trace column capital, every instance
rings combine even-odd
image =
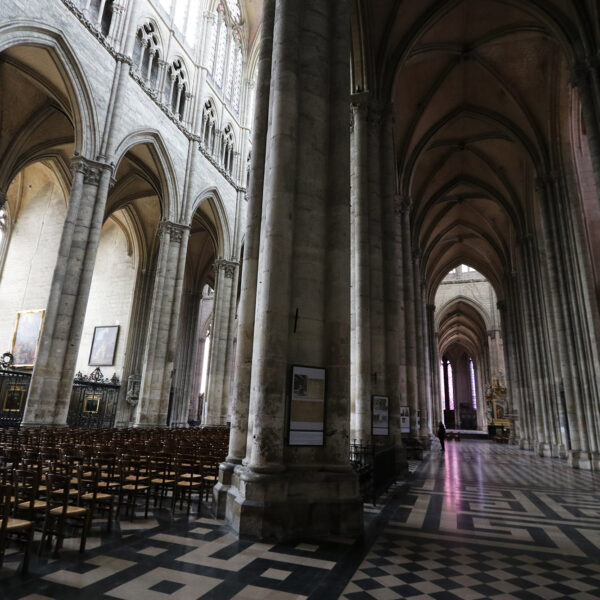
[[[517,245],[525,247],[530,246],[533,242],[534,236],[532,233],[526,233],[521,236],[517,238]]]
[[[411,197],[407,195],[396,194],[394,197],[394,211],[396,215],[403,214],[410,212],[413,203]]]
[[[561,173],[556,170],[538,174],[535,180],[535,189],[539,192],[544,191],[546,187],[551,186],[557,183],[561,178]]]
[[[215,271],[222,271],[226,278],[233,279],[236,269],[239,265],[239,263],[235,261],[230,261],[222,258],[218,258],[214,263]]]
[[[600,53],[588,55],[574,63],[571,67],[571,76],[570,81],[573,87],[581,88],[590,84],[590,77],[591,71],[600,67]]]
[[[76,153],[71,160],[70,168],[73,176],[78,172],[83,174],[84,184],[96,185],[97,186],[104,171],[108,171],[112,174],[114,168],[114,164],[102,163],[104,162],[90,160]]]
[[[185,231],[189,231],[190,227],[186,225],[169,221],[167,220],[162,220],[159,224],[159,235],[161,238],[167,234],[170,236],[170,240],[180,244],[183,240],[183,236]]]
[[[204,11],[203,16],[206,21],[210,23],[215,21],[216,17],[215,13],[211,11]]]

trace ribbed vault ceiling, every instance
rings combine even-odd
[[[538,3],[495,0],[407,1],[369,3],[373,53],[380,95],[389,95],[393,101],[400,194],[413,200],[413,243],[421,255],[422,272],[427,282],[430,302],[444,274],[460,263],[470,264],[487,277],[501,299],[504,275],[511,269],[516,242],[536,228],[535,179],[553,168],[554,156],[551,141],[556,138],[561,106],[568,105],[570,92],[566,56],[556,31],[552,30]],[[555,10],[547,1],[546,9]]]

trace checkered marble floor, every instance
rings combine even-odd
[[[445,454],[433,451],[415,473],[409,493],[396,501],[378,537],[341,596],[346,600],[388,600],[408,598],[415,600],[475,600],[491,598],[498,600],[598,600],[600,595],[600,478],[597,474],[570,469],[563,461],[538,457],[515,448],[484,442],[447,442]]]
[[[8,556],[0,573],[0,600],[140,599],[145,600],[189,599],[242,600],[330,600],[340,597],[348,600],[429,599],[493,599],[598,600],[600,591],[600,478],[595,474],[572,470],[562,461],[537,457],[506,446],[464,441],[446,444],[446,456],[433,450],[423,462],[412,462],[410,489],[402,482],[395,485],[374,505],[365,505],[365,535],[359,540],[339,538],[303,540],[293,544],[267,544],[236,540],[222,522],[211,518],[208,511],[190,518],[157,511],[151,518],[119,523],[110,537],[94,531],[83,556],[77,552],[77,540],[68,540],[59,560],[52,560],[46,555],[33,559],[28,577],[15,574],[21,555]]]

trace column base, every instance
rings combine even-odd
[[[537,451],[540,457],[552,457],[552,449],[549,443],[543,442],[538,442],[536,448]]]
[[[553,458],[560,458],[562,459],[567,458],[567,452],[566,447],[562,444],[554,444],[551,449]]]
[[[236,464],[227,460],[219,465],[219,478],[217,483],[213,489],[213,493],[214,507],[213,512],[216,518],[220,519],[224,519],[226,515],[227,496],[230,488],[234,471]]]
[[[568,457],[568,463],[571,467],[587,470],[592,470],[594,462],[594,458],[592,453],[576,450],[570,450]]]
[[[531,444],[529,440],[524,438],[521,438],[519,442],[519,446],[521,450],[531,450]]]
[[[234,470],[231,484],[227,494],[226,517],[228,523],[238,537],[269,541],[280,541],[327,535],[359,536],[363,531],[363,505],[359,495],[357,478],[353,470],[331,471],[308,469],[289,470],[279,473],[259,474],[247,467],[238,465]]]
[[[70,427],[67,423],[59,423],[37,422],[29,422],[23,421],[19,424],[21,428],[60,428],[62,429]]]
[[[428,435],[422,435],[424,436],[419,436],[419,440],[422,445],[423,450],[428,451],[431,449],[432,441],[432,437]]]
[[[405,447],[395,444],[395,466],[396,476],[400,479],[407,479],[409,475],[409,467],[407,457],[407,453]]]

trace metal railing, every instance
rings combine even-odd
[[[31,372],[18,370],[12,367],[13,359],[11,353],[5,353],[0,360],[0,427],[5,428],[18,427],[22,419],[28,392],[31,380]]]
[[[374,444],[370,442],[365,444],[355,440],[350,447],[350,462],[358,476],[361,495],[364,501],[368,501],[375,505],[379,497],[386,492],[396,479],[396,449],[393,440],[383,439]]]
[[[72,427],[94,429],[105,429],[112,428],[114,424],[120,388],[120,382],[116,375],[109,379],[105,379],[100,369],[96,368],[88,377],[80,372],[76,374],[73,385],[70,404],[67,419],[67,424]]]

